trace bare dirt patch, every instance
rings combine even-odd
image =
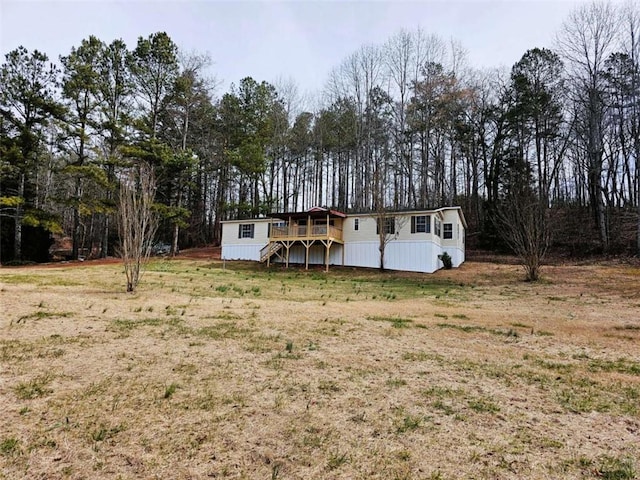
[[[427,276],[334,268],[329,274],[214,260],[204,251],[201,258],[158,259],[151,264],[136,295],[124,294],[124,279],[120,265],[88,262],[68,268],[0,269],[0,407],[0,478],[405,478],[569,478],[636,478],[640,465],[640,269],[623,265],[547,267],[543,283],[524,283],[518,266],[468,262],[458,269]]]
[[[19,268],[67,268],[83,266],[91,266],[95,267],[105,265],[119,264],[123,261],[117,257],[108,257],[106,258],[97,258],[86,260],[76,260],[66,261],[62,260],[41,264],[31,264]],[[186,249],[178,253],[175,259],[190,260],[220,260],[221,251],[220,247],[207,246],[202,247]],[[168,257],[152,257],[152,261]]]

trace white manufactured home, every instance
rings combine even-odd
[[[274,213],[265,218],[227,221],[222,222],[222,260],[251,260],[269,263],[273,261],[288,264],[304,264],[307,269],[310,264],[324,265],[327,269],[332,265],[380,268],[380,241],[385,243],[384,264],[385,269],[431,273],[443,267],[439,256],[446,252],[451,257],[453,266],[457,267],[465,261],[465,233],[466,223],[460,207],[448,207],[432,210],[396,212],[386,212],[384,216],[376,213],[346,214],[333,210],[315,207],[305,212]]]

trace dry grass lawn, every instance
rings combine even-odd
[[[0,278],[0,478],[69,479],[459,479],[640,479],[640,269],[627,266],[562,266],[546,268],[541,284],[527,284],[517,266],[468,262],[459,269],[426,276],[335,268],[331,272],[270,269],[255,264],[181,259],[152,262],[136,294],[124,294],[124,276],[118,264],[53,268],[2,268]]]

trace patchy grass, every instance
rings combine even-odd
[[[388,316],[368,316],[367,319],[372,321],[383,322],[389,322],[393,328],[406,328],[411,325],[413,321],[410,319],[398,317]]]
[[[14,438],[4,438],[0,443],[0,454],[7,456],[11,455],[17,452],[19,443],[18,439]]]
[[[287,478],[426,479],[591,478],[630,479],[638,477],[640,410],[640,358],[636,270],[620,266],[548,267],[544,283],[524,283],[516,266],[472,263],[433,275],[336,268],[331,271],[284,269],[251,263],[161,259],[152,262],[136,294],[125,294],[120,265],[49,268],[3,268],[0,282],[7,313],[0,324],[0,406],[0,478]]]
[[[505,330],[492,328],[488,328],[483,326],[473,325],[462,325],[446,323],[438,323],[437,326],[441,328],[448,328],[458,330],[466,333],[481,332],[486,332],[494,335],[517,338],[521,335],[518,332],[512,329]],[[453,318],[467,318],[466,316],[454,315]]]
[[[591,360],[589,363],[589,370],[596,371],[615,372],[632,375],[640,375],[640,361],[636,361],[623,358],[619,358],[615,360]]]
[[[609,480],[632,480],[636,478],[636,472],[635,463],[633,459],[629,457],[615,457],[604,455],[598,461],[597,473],[599,477]]]
[[[20,317],[16,320],[16,324],[30,320],[38,320],[50,318],[65,318],[70,316],[72,314],[69,312],[52,312],[40,310]]]
[[[45,396],[53,392],[48,386],[51,381],[51,376],[47,374],[35,377],[28,381],[18,383],[14,388],[14,392],[19,399],[28,400]]]

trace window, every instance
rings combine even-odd
[[[383,230],[385,234],[395,234],[395,217],[390,217],[382,219],[383,223]],[[376,229],[376,233],[380,235],[380,229],[381,219],[378,219],[377,222]]]
[[[446,239],[453,239],[453,224],[451,223],[444,223],[443,226],[443,238]]]
[[[253,224],[239,224],[239,234],[238,238],[254,238],[254,231],[255,225]]]
[[[441,222],[437,217],[434,222],[434,231],[435,235],[440,237],[441,235]]]
[[[429,215],[420,215],[416,216],[411,216],[411,233],[430,233],[431,228],[431,221]]]
[[[359,220],[360,219],[356,218],[354,220],[354,231],[358,231],[359,229]]]

